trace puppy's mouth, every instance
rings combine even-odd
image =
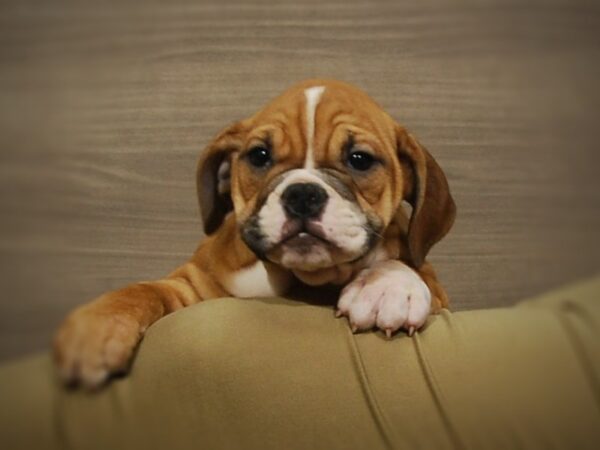
[[[306,248],[308,251],[312,246],[319,245],[326,245],[336,247],[327,237],[320,223],[312,221],[292,220],[287,221],[283,227],[281,239],[278,245],[284,245],[299,249]]]

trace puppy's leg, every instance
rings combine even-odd
[[[202,300],[225,295],[221,287],[194,263],[190,262],[184,265],[163,280],[137,283],[116,291],[106,293],[95,300],[73,311],[62,324],[54,339],[54,356],[61,376],[66,383],[79,383],[88,388],[98,387],[112,374],[122,372],[127,369],[135,348],[147,328],[158,319],[171,312]]]
[[[447,301],[447,297],[439,285],[430,266],[423,268],[424,276],[399,260],[386,260],[361,271],[353,281],[345,287],[341,294],[338,304],[338,316],[347,316],[353,331],[370,329],[376,326],[385,332],[388,337],[401,328],[407,330],[410,335],[424,324],[432,309],[436,311]]]
[[[430,263],[425,262],[417,271],[417,272],[421,277],[430,290],[432,297],[431,308],[431,312],[435,314],[439,313],[441,309],[449,307],[449,300],[445,290],[437,279],[434,269]]]

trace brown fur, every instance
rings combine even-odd
[[[204,151],[198,165],[198,195],[207,238],[202,241],[191,260],[162,280],[137,284],[106,294],[74,311],[65,321],[56,336],[54,346],[56,360],[66,380],[82,380],[90,385],[100,384],[108,374],[125,369],[135,346],[148,326],[166,314],[199,301],[230,295],[224,287],[229,276],[255,262],[257,258],[241,239],[238,223],[250,216],[260,202],[261,189],[283,172],[303,165],[306,147],[304,90],[311,86],[326,85],[315,118],[314,159],[317,167],[338,171],[353,189],[361,209],[377,216],[384,225],[383,246],[390,258],[402,260],[416,269],[431,291],[434,312],[448,305],[448,299],[432,268],[424,259],[431,246],[445,235],[453,223],[455,210],[443,172],[428,152],[372,100],[357,88],[335,81],[312,80],[298,84],[275,99],[252,117],[234,124],[222,131]],[[359,178],[346,174],[341,153],[349,131],[357,143],[371,147],[385,164]],[[259,176],[239,159],[253,144],[270,139],[277,163],[267,174]],[[331,281],[341,284],[347,283],[365,263],[359,261],[311,274],[296,273],[301,280],[314,284]],[[217,191],[217,170],[224,159],[231,162],[231,197]],[[403,200],[412,204],[413,212],[409,219],[400,205]],[[285,276],[287,271],[274,264],[268,264],[268,270]]]

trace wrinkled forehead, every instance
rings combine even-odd
[[[279,151],[283,151],[282,157],[288,156],[296,158],[304,158],[305,166],[311,167],[325,154],[333,136],[341,140],[351,135],[355,138],[373,142],[373,146],[385,146],[393,140],[393,120],[369,97],[364,92],[353,86],[344,83],[331,81],[313,81],[302,83],[291,88],[268,104],[252,118],[252,125],[248,140],[251,145],[253,140],[271,141]]]

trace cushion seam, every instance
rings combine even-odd
[[[435,404],[439,415],[450,441],[455,449],[462,449],[466,448],[460,437],[455,426],[452,421],[445,405],[446,403],[439,384],[435,379],[433,372],[425,356],[418,331],[412,337],[416,355],[428,389]]]
[[[375,423],[386,448],[390,449],[397,448],[393,443],[391,428],[373,390],[372,385],[369,379],[365,364],[356,340],[355,336],[346,324],[343,324],[355,368],[355,371],[361,387],[364,396],[372,417]]]

